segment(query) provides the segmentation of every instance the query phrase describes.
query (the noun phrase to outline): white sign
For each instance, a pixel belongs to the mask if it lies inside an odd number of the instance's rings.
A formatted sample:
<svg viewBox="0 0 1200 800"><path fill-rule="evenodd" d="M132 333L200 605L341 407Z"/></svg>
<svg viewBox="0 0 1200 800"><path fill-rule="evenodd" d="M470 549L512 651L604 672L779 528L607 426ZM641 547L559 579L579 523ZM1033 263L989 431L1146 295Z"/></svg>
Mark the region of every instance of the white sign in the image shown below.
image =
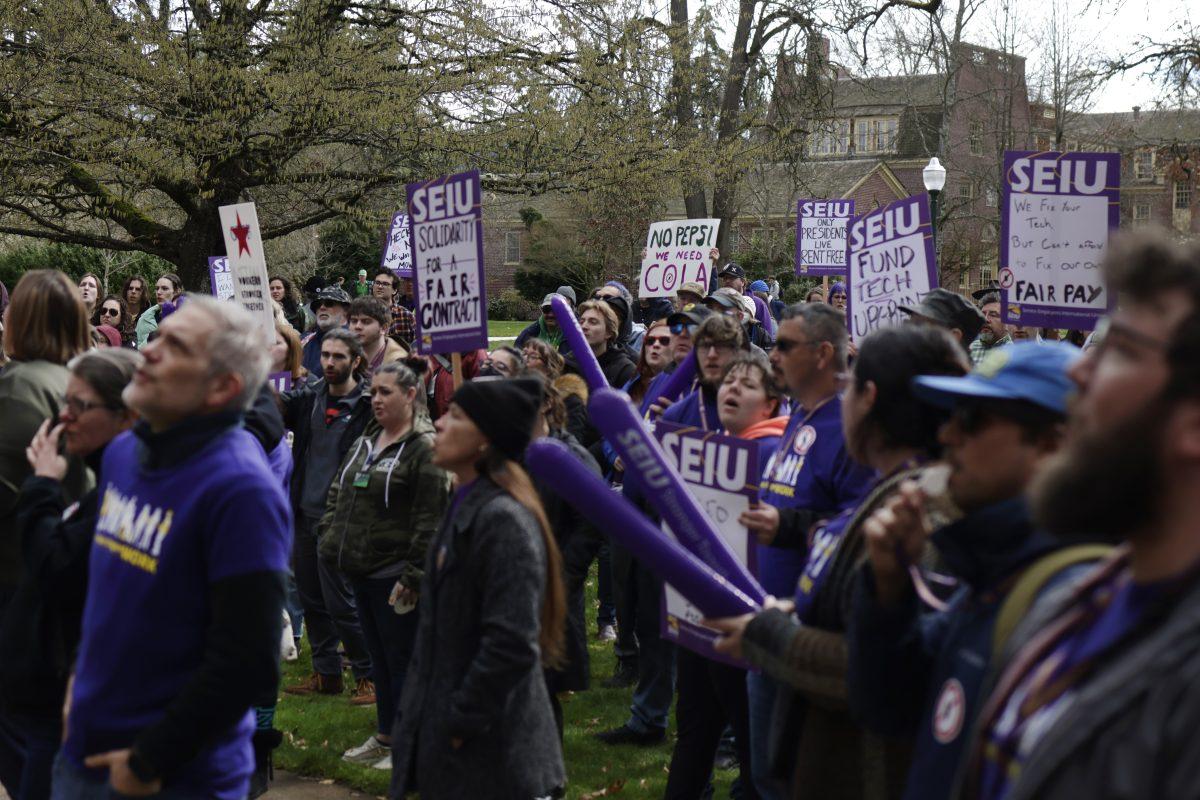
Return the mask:
<svg viewBox="0 0 1200 800"><path fill-rule="evenodd" d="M409 215L403 211L398 211L392 217L381 261L381 267L390 270L399 278L413 278L413 273Z"/></svg>
<svg viewBox="0 0 1200 800"><path fill-rule="evenodd" d="M710 251L715 247L720 223L719 219L687 219L674 221L652 223L649 230L639 280L638 297L673 297L684 282L699 282L707 291L711 268Z"/></svg>
<svg viewBox="0 0 1200 800"><path fill-rule="evenodd" d="M219 212L229 268L233 276L234 300L255 316L273 337L275 328L273 307L269 291L269 282L260 231L255 206L252 202L219 207Z"/></svg>

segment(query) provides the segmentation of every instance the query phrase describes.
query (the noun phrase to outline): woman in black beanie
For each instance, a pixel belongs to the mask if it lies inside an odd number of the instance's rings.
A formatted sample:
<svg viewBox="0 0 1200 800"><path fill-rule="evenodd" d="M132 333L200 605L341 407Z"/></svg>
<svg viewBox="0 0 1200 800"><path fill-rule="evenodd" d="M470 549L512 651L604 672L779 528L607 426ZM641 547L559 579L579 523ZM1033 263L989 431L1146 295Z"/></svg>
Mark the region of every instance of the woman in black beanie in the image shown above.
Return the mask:
<svg viewBox="0 0 1200 800"><path fill-rule="evenodd" d="M432 462L456 476L457 491L430 548L419 593L401 592L398 605L417 601L419 616L416 650L408 672L393 737L393 776L390 796L396 800L417 789L425 800L444 798L530 798L556 795L565 783L561 746L541 668L561 663L565 606L561 559L541 503L527 473L516 463L529 443L541 404L541 383L531 379L484 379L467 382L453 396L448 412L437 420Z"/></svg>

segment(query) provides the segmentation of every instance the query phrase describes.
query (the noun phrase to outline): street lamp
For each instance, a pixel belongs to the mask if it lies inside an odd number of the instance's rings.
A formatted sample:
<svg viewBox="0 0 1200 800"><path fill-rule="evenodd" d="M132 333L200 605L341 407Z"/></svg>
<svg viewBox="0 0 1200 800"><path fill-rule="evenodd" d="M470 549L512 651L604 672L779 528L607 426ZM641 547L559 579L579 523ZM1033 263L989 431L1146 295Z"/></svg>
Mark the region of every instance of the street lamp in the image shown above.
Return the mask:
<svg viewBox="0 0 1200 800"><path fill-rule="evenodd" d="M936 156L931 158L929 162L923 169L923 183L930 196L931 231L933 239L935 255L937 251L937 227L939 211L939 199L946 182L946 170L940 163Z"/></svg>

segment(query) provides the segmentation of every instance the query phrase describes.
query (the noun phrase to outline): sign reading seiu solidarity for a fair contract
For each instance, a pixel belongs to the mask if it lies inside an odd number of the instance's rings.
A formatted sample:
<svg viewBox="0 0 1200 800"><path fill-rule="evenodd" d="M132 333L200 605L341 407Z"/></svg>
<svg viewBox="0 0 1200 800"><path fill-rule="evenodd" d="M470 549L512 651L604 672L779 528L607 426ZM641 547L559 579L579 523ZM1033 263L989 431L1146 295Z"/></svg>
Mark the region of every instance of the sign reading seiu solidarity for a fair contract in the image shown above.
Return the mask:
<svg viewBox="0 0 1200 800"><path fill-rule="evenodd" d="M847 284L847 322L851 338L857 341L876 329L899 323L907 318L898 307L918 305L922 297L938 285L928 196L923 194L903 199L854 219L849 230Z"/></svg>
<svg viewBox="0 0 1200 800"><path fill-rule="evenodd" d="M403 210L395 213L391 219L381 260L381 267L390 270L399 278L413 278L410 224L410 218Z"/></svg>
<svg viewBox="0 0 1200 800"><path fill-rule="evenodd" d="M1119 154L1113 153L1005 152L1001 225L1000 274L1002 320L1024 326L1092 330L1097 319L1112 308L1114 301L1104 285L1100 267L1111 231L1119 226Z"/></svg>
<svg viewBox="0 0 1200 800"><path fill-rule="evenodd" d="M413 261L418 350L424 354L455 352L487 347L486 299L483 260L481 189L479 171L467 172L407 185L408 211L411 222L411 250Z"/></svg>
<svg viewBox="0 0 1200 800"><path fill-rule="evenodd" d="M261 235L254 203L234 204L218 208L226 250L226 256L234 290L234 299L253 315L270 334L273 340L275 328L274 311L269 291L269 284Z"/></svg>
<svg viewBox="0 0 1200 800"><path fill-rule="evenodd" d="M639 297L674 297L680 286L687 282L699 282L707 291L711 269L710 252L716 245L720 220L714 219L686 219L675 221L652 223L649 230L639 280Z"/></svg>
<svg viewBox="0 0 1200 800"><path fill-rule="evenodd" d="M757 443L660 420L655 426L655 434L667 456L736 556L754 573L756 567L751 537L746 528L738 523L738 517L759 497L760 469ZM747 664L714 652L712 644L718 632L699 624L703 615L668 583L663 594L661 635L708 658L743 667ZM672 535L665 524L662 530Z"/></svg>
<svg viewBox="0 0 1200 800"><path fill-rule="evenodd" d="M212 295L218 299L225 300L233 300L235 296L233 278L227 257L217 257L209 256L208 262L210 277L210 290Z"/></svg>
<svg viewBox="0 0 1200 800"><path fill-rule="evenodd" d="M847 253L847 229L854 215L855 200L800 199L797 205L797 221L795 255L796 274L802 276L842 276L846 273Z"/></svg>

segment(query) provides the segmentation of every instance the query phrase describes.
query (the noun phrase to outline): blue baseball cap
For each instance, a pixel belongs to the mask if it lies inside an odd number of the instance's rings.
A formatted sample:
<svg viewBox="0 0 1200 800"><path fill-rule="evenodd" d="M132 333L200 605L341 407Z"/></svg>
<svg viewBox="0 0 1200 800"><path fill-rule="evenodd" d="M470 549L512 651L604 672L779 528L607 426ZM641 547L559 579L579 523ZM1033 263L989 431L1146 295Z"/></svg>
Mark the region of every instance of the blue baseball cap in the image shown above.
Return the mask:
<svg viewBox="0 0 1200 800"><path fill-rule="evenodd" d="M766 282L760 279L761 280L756 280L749 285L748 290L754 292L769 292L769 288Z"/></svg>
<svg viewBox="0 0 1200 800"><path fill-rule="evenodd" d="M962 377L936 376L918 376L912 380L913 393L923 401L942 408L953 408L965 399L983 399L1022 400L1059 414L1066 416L1068 399L1074 390L1074 385L1068 376L1068 370L1081 354L1079 348L1064 342L1021 342L997 348L989 352L970 374Z"/></svg>

